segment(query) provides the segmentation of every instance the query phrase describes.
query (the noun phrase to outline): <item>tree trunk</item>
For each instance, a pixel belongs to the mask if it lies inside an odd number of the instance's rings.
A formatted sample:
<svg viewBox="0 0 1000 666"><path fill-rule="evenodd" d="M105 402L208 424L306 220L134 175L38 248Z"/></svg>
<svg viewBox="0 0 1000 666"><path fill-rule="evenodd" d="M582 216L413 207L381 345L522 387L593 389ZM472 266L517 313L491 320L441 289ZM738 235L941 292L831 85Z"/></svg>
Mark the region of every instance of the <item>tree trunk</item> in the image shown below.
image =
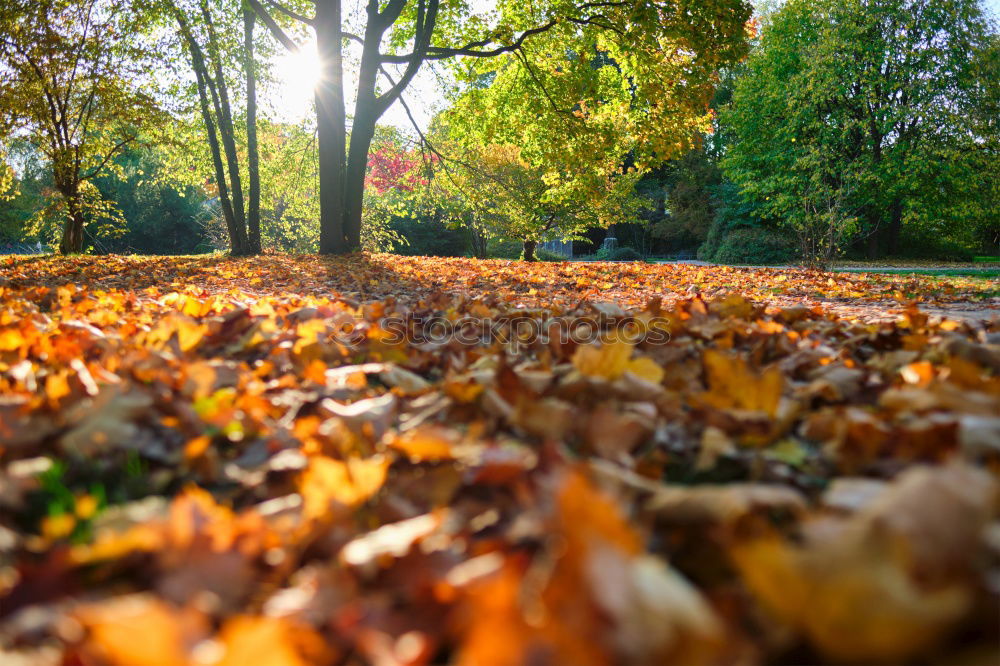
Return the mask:
<svg viewBox="0 0 1000 666"><path fill-rule="evenodd" d="M248 249L251 254L259 254L261 250L259 157L257 134L257 125L256 78L253 41L255 13L247 6L243 11L244 20L246 91L247 98L246 121L248 160L248 208L247 212L248 234Z"/></svg>
<svg viewBox="0 0 1000 666"><path fill-rule="evenodd" d="M537 246L537 241L531 240L523 240L523 261L533 262L536 261L535 251Z"/></svg>
<svg viewBox="0 0 1000 666"><path fill-rule="evenodd" d="M235 136L228 91L222 66L222 57L207 1L201 3L203 16L208 29L209 51L215 74L214 83L211 77L206 76L206 82L211 93L228 170L237 242L233 244L232 253L237 254L247 254L249 249L247 234L245 209Z"/></svg>
<svg viewBox="0 0 1000 666"><path fill-rule="evenodd" d="M318 54L322 67L322 74L316 89L317 123L319 150L320 210L320 254L340 254L348 251L343 227L344 213L344 181L346 142L346 115L344 103L341 25L341 0L317 0L316 5L315 26Z"/></svg>
<svg viewBox="0 0 1000 666"><path fill-rule="evenodd" d="M361 249L361 233L363 206L364 184L368 163L368 154L374 134L376 124L385 107L385 102L377 96L377 78L380 65L379 46L385 31L395 19L387 19L378 12L379 2L370 0L366 9L368 15L358 73L358 85L345 178L345 206L343 222L348 251L355 251Z"/></svg>
<svg viewBox="0 0 1000 666"><path fill-rule="evenodd" d="M79 187L77 183L63 185L58 188L67 205L67 213L63 228L63 233L60 244L60 253L65 255L72 254L77 254L83 251L84 243L84 218L80 204Z"/></svg>
<svg viewBox="0 0 1000 666"><path fill-rule="evenodd" d="M898 253L903 211L903 201L897 196L893 201L890 208L890 224L888 230L888 244L887 251L890 256L894 256Z"/></svg>
<svg viewBox="0 0 1000 666"><path fill-rule="evenodd" d="M207 93L202 72L196 69L196 77L199 89L199 97L215 173L215 178L221 207L229 236L231 252L237 254L242 251L241 241L229 193L228 182L226 178L216 129L209 106Z"/></svg>
<svg viewBox="0 0 1000 666"><path fill-rule="evenodd" d="M866 250L866 256L869 261L877 260L879 251L878 234L878 229L871 229L867 237Z"/></svg>
<svg viewBox="0 0 1000 666"><path fill-rule="evenodd" d="M367 173L368 155L375 129L375 118L369 107L359 102L357 106L351 133L351 137L345 182L344 230L349 251L355 251L361 248L361 232L365 178Z"/></svg>
<svg viewBox="0 0 1000 666"><path fill-rule="evenodd" d="M869 261L873 261L877 259L879 255L881 228L880 220L874 205L868 205L865 215L867 223L866 252L866 256Z"/></svg>
<svg viewBox="0 0 1000 666"><path fill-rule="evenodd" d="M474 223L474 222L467 225L470 232L473 251L475 257L479 259L487 259L487 238L480 228Z"/></svg>
<svg viewBox="0 0 1000 666"><path fill-rule="evenodd" d="M210 78L202 51L190 31L184 15L178 10L175 14L183 37L187 45L192 67L195 73L201 113L205 127L214 169L220 204L227 229L232 254L242 254L245 250L246 237L237 222L229 192L229 188L225 173L217 131L210 104L208 87Z"/></svg>

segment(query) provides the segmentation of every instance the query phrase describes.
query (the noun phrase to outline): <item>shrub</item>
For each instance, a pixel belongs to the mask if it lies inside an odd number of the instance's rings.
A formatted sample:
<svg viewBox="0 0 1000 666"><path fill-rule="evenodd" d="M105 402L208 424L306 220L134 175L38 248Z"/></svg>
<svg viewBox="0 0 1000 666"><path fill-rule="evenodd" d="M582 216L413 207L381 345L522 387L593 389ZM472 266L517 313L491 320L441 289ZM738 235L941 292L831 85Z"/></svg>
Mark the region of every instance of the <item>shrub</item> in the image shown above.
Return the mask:
<svg viewBox="0 0 1000 666"><path fill-rule="evenodd" d="M510 259L515 260L521 258L523 250L523 242L519 240L504 240L492 238L487 242L487 254L488 258L501 259Z"/></svg>
<svg viewBox="0 0 1000 666"><path fill-rule="evenodd" d="M536 248L535 253L535 257L537 261L555 262L564 261L567 259L565 256L542 248Z"/></svg>
<svg viewBox="0 0 1000 666"><path fill-rule="evenodd" d="M396 218L392 220L391 229L407 240L407 244L395 247L395 251L399 254L414 256L463 256L467 253L469 246L469 235L466 229L451 229L443 222L430 218Z"/></svg>
<svg viewBox="0 0 1000 666"><path fill-rule="evenodd" d="M696 256L698 260L712 262L726 234L722 226L717 220L710 227L705 241L698 248Z"/></svg>
<svg viewBox="0 0 1000 666"><path fill-rule="evenodd" d="M796 253L791 241L778 233L767 229L744 227L730 232L723 238L713 256L705 260L723 264L779 264L786 263L796 258Z"/></svg>
<svg viewBox="0 0 1000 666"><path fill-rule="evenodd" d="M901 235L897 256L901 258L914 259L924 259L944 261L972 261L975 255L974 247L942 235L936 235L924 233L907 233L907 229Z"/></svg>
<svg viewBox="0 0 1000 666"><path fill-rule="evenodd" d="M609 259L613 261L641 261L643 258L639 252L633 248L629 247L618 247L610 251L609 255Z"/></svg>

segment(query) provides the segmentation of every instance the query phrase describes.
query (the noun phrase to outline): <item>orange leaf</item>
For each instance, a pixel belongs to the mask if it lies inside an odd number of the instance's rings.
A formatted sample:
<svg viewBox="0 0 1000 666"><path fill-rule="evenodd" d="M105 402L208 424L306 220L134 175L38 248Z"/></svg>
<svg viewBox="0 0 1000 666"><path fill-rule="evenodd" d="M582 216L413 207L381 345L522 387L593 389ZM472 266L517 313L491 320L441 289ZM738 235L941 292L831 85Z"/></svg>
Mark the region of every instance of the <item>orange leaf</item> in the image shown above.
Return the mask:
<svg viewBox="0 0 1000 666"><path fill-rule="evenodd" d="M453 450L454 438L446 429L434 426L424 426L406 432L393 438L389 443L390 446L408 455L412 462L449 460L454 458Z"/></svg>
<svg viewBox="0 0 1000 666"><path fill-rule="evenodd" d="M300 477L299 488L305 502L305 513L308 517L315 518L328 514L333 502L349 507L357 506L375 494L384 484L390 460L382 455L366 459L350 458L346 463L326 456L313 456L309 461L308 466Z"/></svg>

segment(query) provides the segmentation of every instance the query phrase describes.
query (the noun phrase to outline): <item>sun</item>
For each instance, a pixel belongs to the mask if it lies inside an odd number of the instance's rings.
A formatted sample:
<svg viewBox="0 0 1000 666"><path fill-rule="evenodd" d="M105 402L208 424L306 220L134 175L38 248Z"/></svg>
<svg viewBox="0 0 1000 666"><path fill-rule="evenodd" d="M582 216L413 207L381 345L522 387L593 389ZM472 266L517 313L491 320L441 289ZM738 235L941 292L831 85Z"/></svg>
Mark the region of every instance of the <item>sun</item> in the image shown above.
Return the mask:
<svg viewBox="0 0 1000 666"><path fill-rule="evenodd" d="M274 61L273 72L276 84L271 104L276 114L284 120L293 121L300 120L311 113L315 88L319 80L321 70L315 42L311 41L304 44L296 53L286 52L278 56Z"/></svg>

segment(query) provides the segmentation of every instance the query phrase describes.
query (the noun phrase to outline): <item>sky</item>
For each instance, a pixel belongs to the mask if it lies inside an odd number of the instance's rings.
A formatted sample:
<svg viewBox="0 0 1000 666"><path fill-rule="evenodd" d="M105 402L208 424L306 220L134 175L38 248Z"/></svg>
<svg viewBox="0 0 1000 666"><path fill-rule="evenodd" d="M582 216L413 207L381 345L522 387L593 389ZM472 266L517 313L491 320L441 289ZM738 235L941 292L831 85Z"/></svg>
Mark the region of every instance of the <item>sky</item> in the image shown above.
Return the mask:
<svg viewBox="0 0 1000 666"><path fill-rule="evenodd" d="M308 43L296 54L284 53L275 60L275 78L280 82L264 101L272 116L285 122L297 122L312 118L313 110L312 106L313 88L318 71L314 43ZM421 129L426 129L434 114L444 107L445 74L441 66L425 63L411 84L403 94L403 98ZM381 120L382 124L395 126L412 134L412 124L401 104L397 101L387 111ZM1000 0L983 0L983 4L996 20L1000 21ZM353 107L353 99L348 99L348 113ZM348 82L354 77L345 77ZM351 98L350 91L345 91Z"/></svg>
<svg viewBox="0 0 1000 666"><path fill-rule="evenodd" d="M313 88L318 72L314 42L309 42L297 54L287 53L279 55L275 62L275 78L279 82L267 103L273 114L279 119L291 122L297 122L309 117L313 112L312 104ZM426 128L434 114L443 107L445 101L443 95L445 87L442 82L445 75L441 66L425 63L403 94L404 100L422 129ZM402 105L397 101L386 112L380 122L409 131L413 127ZM348 98L348 114L353 107L354 100L350 90L344 90ZM345 83L357 80L345 72Z"/></svg>

